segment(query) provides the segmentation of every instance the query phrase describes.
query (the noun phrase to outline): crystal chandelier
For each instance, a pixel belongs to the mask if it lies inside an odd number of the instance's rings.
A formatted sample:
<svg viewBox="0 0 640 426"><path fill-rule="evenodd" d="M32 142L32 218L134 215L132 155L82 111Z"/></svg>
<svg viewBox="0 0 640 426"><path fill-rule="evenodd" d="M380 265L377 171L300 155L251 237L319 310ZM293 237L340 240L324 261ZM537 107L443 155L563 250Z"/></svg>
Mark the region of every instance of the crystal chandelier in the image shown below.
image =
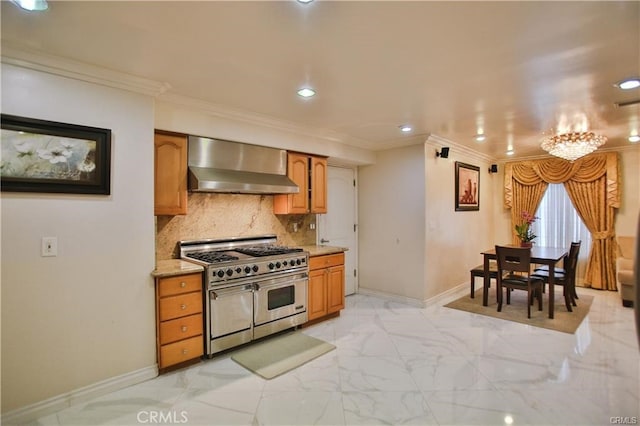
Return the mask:
<svg viewBox="0 0 640 426"><path fill-rule="evenodd" d="M570 132L553 135L543 139L541 147L552 155L565 159L569 161L573 161L594 151L608 141L606 137L590 131L584 131L582 132Z"/></svg>

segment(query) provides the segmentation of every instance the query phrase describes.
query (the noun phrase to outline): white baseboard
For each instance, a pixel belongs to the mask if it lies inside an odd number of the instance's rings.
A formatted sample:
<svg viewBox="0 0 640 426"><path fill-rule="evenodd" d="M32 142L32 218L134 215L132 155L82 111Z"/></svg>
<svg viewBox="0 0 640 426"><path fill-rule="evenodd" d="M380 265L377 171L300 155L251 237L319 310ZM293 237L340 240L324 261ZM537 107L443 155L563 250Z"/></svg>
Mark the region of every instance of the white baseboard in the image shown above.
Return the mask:
<svg viewBox="0 0 640 426"><path fill-rule="evenodd" d="M1 425L21 425L27 423L69 407L126 387L154 378L158 376L158 364L134 371L99 382L53 397L3 414L1 420Z"/></svg>
<svg viewBox="0 0 640 426"><path fill-rule="evenodd" d="M468 291L470 283L466 282L458 285L444 292L430 298L423 300L401 296L360 287L358 289L357 293L365 295L370 295L386 299L419 307L426 307L445 304L454 299L460 297L462 293Z"/></svg>
<svg viewBox="0 0 640 426"><path fill-rule="evenodd" d="M458 298L465 293L469 291L469 284L470 283L466 282L459 285L437 295L427 299L423 302L425 307L429 307L435 305L439 305L441 306L449 302Z"/></svg>

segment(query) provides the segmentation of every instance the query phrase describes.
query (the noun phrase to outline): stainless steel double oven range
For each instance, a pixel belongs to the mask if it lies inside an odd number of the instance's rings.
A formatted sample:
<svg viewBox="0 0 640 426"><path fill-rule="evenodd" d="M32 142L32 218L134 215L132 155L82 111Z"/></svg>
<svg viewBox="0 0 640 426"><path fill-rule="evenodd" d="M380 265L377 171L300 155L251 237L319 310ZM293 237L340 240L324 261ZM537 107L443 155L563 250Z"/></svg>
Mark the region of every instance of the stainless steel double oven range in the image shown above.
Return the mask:
<svg viewBox="0 0 640 426"><path fill-rule="evenodd" d="M307 321L308 253L299 248L279 246L275 234L265 236L179 241L180 258L205 266L205 305L206 353L209 358L216 353L286 329L295 327Z"/></svg>

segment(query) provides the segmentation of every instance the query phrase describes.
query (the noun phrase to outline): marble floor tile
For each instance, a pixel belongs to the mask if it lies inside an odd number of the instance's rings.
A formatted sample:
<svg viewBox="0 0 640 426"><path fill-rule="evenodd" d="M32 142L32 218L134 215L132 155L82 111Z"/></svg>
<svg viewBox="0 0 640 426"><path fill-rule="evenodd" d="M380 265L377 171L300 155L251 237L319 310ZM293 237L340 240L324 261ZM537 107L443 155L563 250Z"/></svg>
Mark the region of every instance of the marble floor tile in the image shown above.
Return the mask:
<svg viewBox="0 0 640 426"><path fill-rule="evenodd" d="M580 288L578 293L595 296L590 312L574 334L562 333L447 308L442 305L468 292L463 290L438 304L422 308L377 296L358 294L346 297L345 308L338 317L304 328L301 332L336 344L336 349L294 370L267 381L248 371L232 360L229 352L197 364L65 409L33 421L30 425L131 425L154 424L215 425L362 425L389 424L450 425L606 425L625 418L630 422L640 422L640 352L636 335L633 309L623 308L618 293Z"/></svg>

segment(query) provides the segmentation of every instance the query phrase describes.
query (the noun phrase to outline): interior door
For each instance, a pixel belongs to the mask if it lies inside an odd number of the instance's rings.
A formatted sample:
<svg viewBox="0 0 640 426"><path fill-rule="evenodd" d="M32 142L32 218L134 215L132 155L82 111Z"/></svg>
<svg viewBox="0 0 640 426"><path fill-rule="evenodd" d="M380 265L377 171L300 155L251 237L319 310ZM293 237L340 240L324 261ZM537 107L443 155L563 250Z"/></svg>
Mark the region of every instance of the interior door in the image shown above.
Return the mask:
<svg viewBox="0 0 640 426"><path fill-rule="evenodd" d="M357 289L357 249L357 221L355 175L355 169L329 166L327 173L328 212L318 216L318 244L343 247L349 248L345 253L345 295L354 294Z"/></svg>

